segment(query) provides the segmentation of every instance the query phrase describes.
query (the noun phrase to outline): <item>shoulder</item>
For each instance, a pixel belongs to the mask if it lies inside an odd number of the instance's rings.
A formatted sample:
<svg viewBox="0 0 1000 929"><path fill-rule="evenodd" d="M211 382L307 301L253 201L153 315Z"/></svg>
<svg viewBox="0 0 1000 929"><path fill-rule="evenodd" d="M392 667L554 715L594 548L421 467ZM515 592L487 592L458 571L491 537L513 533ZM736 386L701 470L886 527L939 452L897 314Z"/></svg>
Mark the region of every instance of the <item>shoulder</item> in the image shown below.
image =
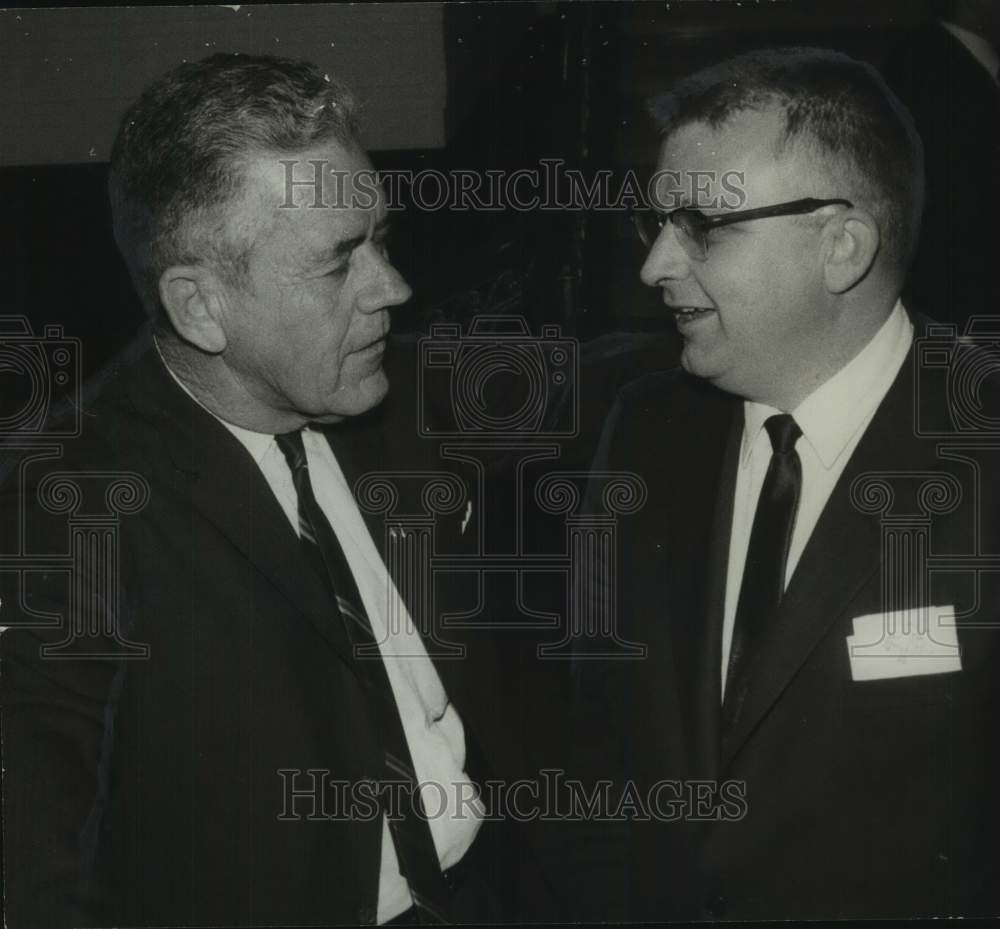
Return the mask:
<svg viewBox="0 0 1000 929"><path fill-rule="evenodd" d="M639 429L652 426L661 431L688 428L698 422L706 424L716 417L726 416L740 402L738 398L719 390L704 380L689 374L679 367L666 371L646 374L626 384L619 392L609 418L618 429L627 424Z"/></svg>
<svg viewBox="0 0 1000 929"><path fill-rule="evenodd" d="M112 360L83 385L52 403L43 420L0 435L0 484L33 482L30 475L53 472L96 472L134 469L144 462L163 460L165 443L171 440L167 423L177 420L177 407L183 408L183 402L168 396L170 388L163 380L169 376L142 344L134 344Z"/></svg>
<svg viewBox="0 0 1000 929"><path fill-rule="evenodd" d="M620 391L606 419L594 466L600 469L643 463L650 464L673 457L678 446L691 445L692 441L725 429L732 420L733 412L739 405L739 399L676 367L668 371L649 373L626 384Z"/></svg>

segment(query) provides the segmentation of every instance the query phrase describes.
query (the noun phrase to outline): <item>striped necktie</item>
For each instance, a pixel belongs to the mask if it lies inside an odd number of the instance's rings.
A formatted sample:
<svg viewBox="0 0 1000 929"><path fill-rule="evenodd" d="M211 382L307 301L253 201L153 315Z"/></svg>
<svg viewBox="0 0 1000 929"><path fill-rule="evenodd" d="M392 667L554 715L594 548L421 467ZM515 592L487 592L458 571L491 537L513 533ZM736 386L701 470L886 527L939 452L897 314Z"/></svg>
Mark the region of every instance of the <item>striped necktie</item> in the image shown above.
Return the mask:
<svg viewBox="0 0 1000 929"><path fill-rule="evenodd" d="M358 670L369 684L383 732L384 760L384 781L405 785L402 801L389 817L389 824L401 872L406 877L420 923L448 923L449 893L442 873L425 811L417 789L417 778L385 666L381 658L358 659L357 655L378 655L376 641L355 580L337 536L316 500L310 478L301 430L276 436L276 441L290 468L297 495L300 536L308 557L331 590L354 650ZM387 799L383 790L380 794L384 810Z"/></svg>

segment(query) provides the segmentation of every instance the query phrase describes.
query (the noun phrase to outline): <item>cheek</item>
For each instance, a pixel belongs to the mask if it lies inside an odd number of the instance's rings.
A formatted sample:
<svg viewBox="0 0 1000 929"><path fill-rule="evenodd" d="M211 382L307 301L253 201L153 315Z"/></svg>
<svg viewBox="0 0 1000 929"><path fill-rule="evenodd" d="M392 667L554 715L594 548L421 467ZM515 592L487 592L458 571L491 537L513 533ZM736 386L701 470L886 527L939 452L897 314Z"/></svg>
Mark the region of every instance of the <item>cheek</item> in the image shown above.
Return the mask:
<svg viewBox="0 0 1000 929"><path fill-rule="evenodd" d="M352 319L352 303L350 291L344 282L331 279L324 282L325 285L312 295L309 315L313 322L316 334L320 337L328 349L332 347L340 348L346 340Z"/></svg>
<svg viewBox="0 0 1000 929"><path fill-rule="evenodd" d="M289 315L285 336L289 342L295 342L295 349L307 357L323 355L339 354L350 324L350 314L342 310L342 305L337 295L339 289L325 283L300 296L293 313Z"/></svg>

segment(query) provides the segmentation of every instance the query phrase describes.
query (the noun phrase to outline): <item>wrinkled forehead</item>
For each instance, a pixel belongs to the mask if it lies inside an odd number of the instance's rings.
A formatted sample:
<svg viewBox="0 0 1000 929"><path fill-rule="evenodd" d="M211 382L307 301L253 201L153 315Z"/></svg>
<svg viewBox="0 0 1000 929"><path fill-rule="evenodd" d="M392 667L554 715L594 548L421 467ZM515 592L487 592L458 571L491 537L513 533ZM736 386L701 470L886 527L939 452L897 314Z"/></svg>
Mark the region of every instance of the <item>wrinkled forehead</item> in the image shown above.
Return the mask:
<svg viewBox="0 0 1000 929"><path fill-rule="evenodd" d="M363 238L371 234L387 217L386 200L370 160L361 148L347 149L338 143L330 143L298 155L263 153L248 157L245 164L243 188L230 213L230 224L243 239L285 251L327 247L343 240Z"/></svg>
<svg viewBox="0 0 1000 929"><path fill-rule="evenodd" d="M777 202L776 196L786 200L794 198L791 194L808 186L809 168L797 145L785 146L785 116L779 109L737 111L717 126L701 121L686 122L670 131L661 145L657 165L656 196L659 208L667 210L684 206L706 209L748 209Z"/></svg>
<svg viewBox="0 0 1000 929"><path fill-rule="evenodd" d="M297 154L251 153L245 159L244 183L248 193L256 194L260 200L281 209L379 209L384 198L373 165L364 150L357 146L348 147L333 140Z"/></svg>

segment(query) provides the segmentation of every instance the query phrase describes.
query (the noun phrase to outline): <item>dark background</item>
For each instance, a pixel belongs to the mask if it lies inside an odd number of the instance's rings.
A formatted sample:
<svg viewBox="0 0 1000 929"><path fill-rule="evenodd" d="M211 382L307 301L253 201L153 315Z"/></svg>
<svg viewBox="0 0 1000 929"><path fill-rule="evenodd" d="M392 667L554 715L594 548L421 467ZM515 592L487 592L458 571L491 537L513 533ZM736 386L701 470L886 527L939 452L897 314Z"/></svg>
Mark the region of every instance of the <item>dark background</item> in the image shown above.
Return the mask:
<svg viewBox="0 0 1000 929"><path fill-rule="evenodd" d="M407 106L397 117L382 104L371 114L391 123L392 148L372 152L376 166L399 168L537 168L541 157L557 157L590 176L599 169L650 171L655 161L656 137L645 113L645 100L683 73L741 49L768 44L811 43L835 47L880 65L929 8L917 2L758 3L682 2L445 4L436 27L443 53L426 60L427 96L443 93L443 130L433 146L408 146L408 137L427 136L427 119L415 119ZM411 211L396 216L394 258L415 289L415 300L393 320L397 330L425 331L429 320L466 320L480 312L522 313L535 325L555 321L567 334L585 341L609 332L647 333L654 337L656 355L672 351L672 321L663 316L658 297L637 281L642 252L622 212L481 213ZM0 201L3 205L0 275L1 312L27 315L37 326L55 321L83 341L85 374L96 369L131 336L143 319L113 242L105 193L106 163L12 164L16 151L0 169ZM27 96L50 67L49 52L71 43L83 10L47 11L60 18L6 74L7 96ZM230 46L214 21L210 51L240 47L235 32ZM390 50L413 41L410 32L379 36ZM12 30L11 11L0 17L0 33ZM292 56L300 52L287 40L275 50ZM399 96L398 85L380 88L387 97ZM336 48L324 64L337 72ZM81 130L71 123L63 128L68 138ZM191 37L166 34L165 44ZM267 7L243 7L260 17ZM377 56L370 66L378 73L383 56ZM197 33L196 7L189 29Z"/></svg>

